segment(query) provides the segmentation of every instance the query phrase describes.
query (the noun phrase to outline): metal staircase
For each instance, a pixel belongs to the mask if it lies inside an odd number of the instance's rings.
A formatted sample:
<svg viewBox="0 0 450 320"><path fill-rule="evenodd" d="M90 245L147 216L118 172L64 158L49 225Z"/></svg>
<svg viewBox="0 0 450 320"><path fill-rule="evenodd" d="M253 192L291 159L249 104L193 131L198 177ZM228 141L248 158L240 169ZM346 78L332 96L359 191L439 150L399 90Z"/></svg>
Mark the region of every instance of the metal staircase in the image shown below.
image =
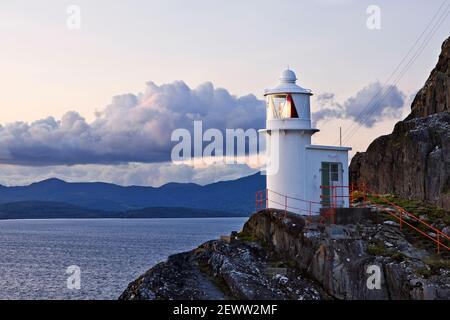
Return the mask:
<svg viewBox="0 0 450 320"><path fill-rule="evenodd" d="M415 240L423 245L427 250L434 246L438 255L443 248L446 252L443 256L450 258L449 254L450 252L450 237L441 231L425 221L384 197L376 193L367 190L368 192L366 198L368 202L379 210L387 214L399 223L400 228L410 239ZM385 206L378 203L380 202L384 202ZM376 202L373 200L379 200Z"/></svg>

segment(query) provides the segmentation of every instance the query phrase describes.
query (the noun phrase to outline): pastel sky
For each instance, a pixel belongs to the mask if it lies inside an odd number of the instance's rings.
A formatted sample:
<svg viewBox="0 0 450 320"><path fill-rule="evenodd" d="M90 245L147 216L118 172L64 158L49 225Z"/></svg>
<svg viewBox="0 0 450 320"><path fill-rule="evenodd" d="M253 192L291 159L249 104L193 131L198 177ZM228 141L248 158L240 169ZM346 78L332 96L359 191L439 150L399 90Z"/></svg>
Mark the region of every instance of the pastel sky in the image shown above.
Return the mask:
<svg viewBox="0 0 450 320"><path fill-rule="evenodd" d="M331 106L342 114L322 118L316 124L322 130L315 138L314 143L334 144L340 125L344 131L358 127L358 116L370 97L379 90L390 90L391 94L378 103L374 118L348 137L345 143L362 152L375 137L390 132L396 122L408 114L412 97L423 84L436 63L441 44L449 35L450 19L445 14L449 1L438 0L418 1L362 1L358 0L282 1L249 0L211 1L189 0L142 1L134 0L83 1L39 0L34 1L7 0L0 2L0 125L0 184L19 185L50 177L56 177L71 181L105 181L128 185L159 185L172 181L205 183L238 177L255 171L247 166L214 165L207 168L176 166L166 161L168 130L186 123L185 113L194 113L212 127L239 125L247 128L260 126L265 112L260 107L263 90L274 85L280 72L288 65L296 72L301 85L314 91L313 110L319 118ZM421 35L429 36L426 45L398 82L388 78ZM67 7L77 5L81 11L81 29L72 31L67 26ZM380 30L369 30L366 25L369 5L380 7L381 26ZM434 32L423 34L437 12ZM93 142L102 137L97 147ZM436 24L441 13L441 24Z"/></svg>

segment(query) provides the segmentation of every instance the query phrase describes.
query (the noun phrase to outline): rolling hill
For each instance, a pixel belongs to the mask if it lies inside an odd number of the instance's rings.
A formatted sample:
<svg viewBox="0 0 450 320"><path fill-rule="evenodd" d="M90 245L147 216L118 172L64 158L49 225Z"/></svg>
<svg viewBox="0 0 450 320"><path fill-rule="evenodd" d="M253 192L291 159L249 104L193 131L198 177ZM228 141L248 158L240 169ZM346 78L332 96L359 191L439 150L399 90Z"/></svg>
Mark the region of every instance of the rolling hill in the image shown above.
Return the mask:
<svg viewBox="0 0 450 320"><path fill-rule="evenodd" d="M143 213L138 209L169 207L185 208L220 211L237 215L249 215L254 209L255 191L265 189L265 177L258 173L253 175L230 181L223 181L203 186L190 183L170 183L157 188L140 186L121 186L113 184L96 182L90 183L71 183L52 178L31 184L27 186L16 186L12 187L0 186L0 205L3 205L4 209L11 205L16 206L29 207L33 205L39 210L45 211L44 207L53 212L61 205L67 206L67 212L73 212L77 210L86 216L98 214L97 211L106 212L133 212L137 215Z"/></svg>

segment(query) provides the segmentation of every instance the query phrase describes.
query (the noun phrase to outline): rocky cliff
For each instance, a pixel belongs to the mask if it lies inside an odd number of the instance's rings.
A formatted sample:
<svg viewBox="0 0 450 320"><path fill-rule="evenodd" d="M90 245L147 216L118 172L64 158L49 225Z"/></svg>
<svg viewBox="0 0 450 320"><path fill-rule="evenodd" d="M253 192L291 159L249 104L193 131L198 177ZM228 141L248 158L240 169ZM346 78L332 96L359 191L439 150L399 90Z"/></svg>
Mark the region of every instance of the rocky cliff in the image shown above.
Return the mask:
<svg viewBox="0 0 450 320"><path fill-rule="evenodd" d="M424 86L417 94L411 106L411 114L403 121L397 123L392 133L378 138L372 142L364 153L358 153L353 157L350 167L351 180L358 184L364 181L371 190L380 193L392 193L408 199L418 199L436 204L446 209L450 209L450 63L450 37L442 44L442 50L436 66L431 73Z"/></svg>
<svg viewBox="0 0 450 320"><path fill-rule="evenodd" d="M286 299L307 300L330 299L450 299L450 268L440 260L434 260L430 252L414 247L403 235L393 221L381 219L378 223L369 218L357 224L339 225L329 225L317 222L307 223L302 216L268 209L254 214L245 224L241 232L234 241L212 240L191 251L170 256L168 260L155 266L129 285L119 299ZM370 278L375 267L379 272L380 286L375 288L367 283L376 284Z"/></svg>

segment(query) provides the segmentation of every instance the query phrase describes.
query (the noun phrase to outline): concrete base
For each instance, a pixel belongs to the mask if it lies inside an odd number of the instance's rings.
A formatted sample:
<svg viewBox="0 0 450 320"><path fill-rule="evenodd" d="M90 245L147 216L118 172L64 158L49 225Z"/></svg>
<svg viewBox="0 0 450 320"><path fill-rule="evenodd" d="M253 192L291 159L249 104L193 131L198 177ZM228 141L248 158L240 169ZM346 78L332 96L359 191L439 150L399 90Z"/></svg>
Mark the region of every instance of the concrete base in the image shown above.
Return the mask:
<svg viewBox="0 0 450 320"><path fill-rule="evenodd" d="M371 210L368 208L322 208L320 211L320 215L327 218L327 222L344 225L347 224L353 224L358 223L362 220L371 218Z"/></svg>

